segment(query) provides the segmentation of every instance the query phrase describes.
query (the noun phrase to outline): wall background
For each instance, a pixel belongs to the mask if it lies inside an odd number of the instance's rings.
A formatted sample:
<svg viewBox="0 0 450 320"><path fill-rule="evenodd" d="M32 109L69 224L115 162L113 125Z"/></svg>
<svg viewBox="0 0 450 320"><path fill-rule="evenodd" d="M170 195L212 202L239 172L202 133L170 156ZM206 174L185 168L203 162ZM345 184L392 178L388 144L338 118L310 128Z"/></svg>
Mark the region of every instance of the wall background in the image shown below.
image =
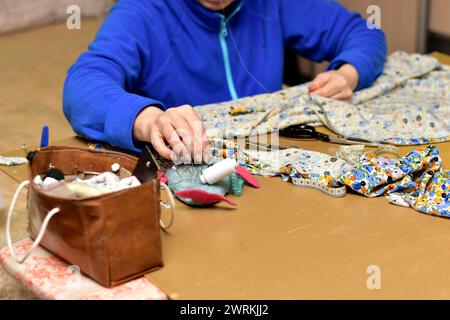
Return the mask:
<svg viewBox="0 0 450 320"><path fill-rule="evenodd" d="M388 45L388 53L400 50L410 53L418 52L421 53L426 53L434 51L439 51L450 54L450 50L448 47L450 44L450 0L341 0L337 0L351 11L355 11L361 14L365 18L369 17L366 11L369 5L378 5L381 9L381 26L385 33ZM299 57L298 62L301 74L303 79L308 79L325 70L328 63L316 64Z"/></svg>
<svg viewBox="0 0 450 320"><path fill-rule="evenodd" d="M430 7L430 11L429 28L431 32L437 33L445 36L450 37L450 0L431 0Z"/></svg>

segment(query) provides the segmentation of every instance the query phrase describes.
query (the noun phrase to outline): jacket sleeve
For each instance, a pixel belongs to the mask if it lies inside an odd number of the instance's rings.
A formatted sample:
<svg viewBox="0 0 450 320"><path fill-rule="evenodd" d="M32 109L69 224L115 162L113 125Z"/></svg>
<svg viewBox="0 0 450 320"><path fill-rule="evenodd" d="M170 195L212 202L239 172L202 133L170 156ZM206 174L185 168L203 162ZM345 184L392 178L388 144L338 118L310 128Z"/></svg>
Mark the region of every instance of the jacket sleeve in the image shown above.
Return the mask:
<svg viewBox="0 0 450 320"><path fill-rule="evenodd" d="M283 37L286 46L291 48L304 57L317 62L329 61L328 70L334 70L347 63L351 64L357 69L359 76L358 90L370 86L382 72L386 58L386 43L384 34L381 30L368 28L366 20L356 13L351 13L343 6L332 0L281 0L280 12L283 29Z"/></svg>
<svg viewBox="0 0 450 320"><path fill-rule="evenodd" d="M148 61L150 60L149 29L139 12L139 1L132 1L121 0L111 11L99 31L93 43L89 46L89 50L80 56L76 63L70 68L64 85L63 100L63 108L65 116L71 124L75 132L90 138L107 142L118 147L135 151L139 151L133 142L132 132L134 121L139 112L147 106L164 107L162 102L141 96L132 92L139 80L142 69L148 67Z"/></svg>

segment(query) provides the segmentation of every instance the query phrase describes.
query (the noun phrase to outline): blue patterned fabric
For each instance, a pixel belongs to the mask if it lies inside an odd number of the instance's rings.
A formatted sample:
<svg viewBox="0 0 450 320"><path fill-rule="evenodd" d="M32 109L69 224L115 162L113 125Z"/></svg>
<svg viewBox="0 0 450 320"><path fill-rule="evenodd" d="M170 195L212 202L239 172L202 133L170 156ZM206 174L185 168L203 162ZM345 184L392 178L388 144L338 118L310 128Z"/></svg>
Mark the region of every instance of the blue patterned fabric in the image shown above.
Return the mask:
<svg viewBox="0 0 450 320"><path fill-rule="evenodd" d="M363 139L397 145L414 145L447 141L450 137L450 74L450 67L440 65L434 57L396 52L390 56L383 73L370 88L356 92L350 102L337 101L314 95L308 95L307 84L289 88L272 94L259 95L225 103L209 105L196 108L203 120L208 133L211 137L240 137L272 132L296 124L324 125L336 133L345 137Z"/></svg>

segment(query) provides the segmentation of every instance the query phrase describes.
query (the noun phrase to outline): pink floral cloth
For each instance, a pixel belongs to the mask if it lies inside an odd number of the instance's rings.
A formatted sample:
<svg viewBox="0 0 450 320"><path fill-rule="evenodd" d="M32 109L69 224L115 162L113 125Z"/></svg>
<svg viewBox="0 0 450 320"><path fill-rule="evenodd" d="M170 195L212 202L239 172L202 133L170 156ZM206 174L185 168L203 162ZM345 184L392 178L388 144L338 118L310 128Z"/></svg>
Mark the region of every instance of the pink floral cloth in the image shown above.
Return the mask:
<svg viewBox="0 0 450 320"><path fill-rule="evenodd" d="M124 300L128 299L139 300L158 300L167 299L166 295L158 288L149 281L148 277L142 277L124 284L109 289L102 286L84 275L80 274L76 266L70 266L56 256L41 247L36 248L24 263L20 264L15 261L11 256L7 246L0 250L0 263L6 271L20 283L41 299L62 300ZM19 256L27 251L30 247L32 243L31 239L27 238L14 244L16 251Z"/></svg>

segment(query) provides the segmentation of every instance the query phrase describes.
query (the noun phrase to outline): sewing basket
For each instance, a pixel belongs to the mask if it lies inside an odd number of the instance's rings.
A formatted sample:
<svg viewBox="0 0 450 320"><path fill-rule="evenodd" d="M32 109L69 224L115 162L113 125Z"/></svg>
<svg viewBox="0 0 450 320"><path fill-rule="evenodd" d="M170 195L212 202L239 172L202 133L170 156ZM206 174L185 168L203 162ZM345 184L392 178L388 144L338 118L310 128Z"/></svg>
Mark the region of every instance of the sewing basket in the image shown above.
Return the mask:
<svg viewBox="0 0 450 320"><path fill-rule="evenodd" d="M75 175L85 172L102 172L111 170L112 164L117 163L123 168L132 172L138 161L136 157L124 153L76 147L53 146L39 149L29 156L28 168L29 184L27 203L29 223L28 232L33 240L70 264L76 266L86 275L106 287L110 287L121 284L163 266L160 230L160 182L158 177L143 183L139 186L111 193L80 199L68 199L52 196L43 192L41 188L32 181L36 175L45 174L52 167L60 169L65 175Z"/></svg>

